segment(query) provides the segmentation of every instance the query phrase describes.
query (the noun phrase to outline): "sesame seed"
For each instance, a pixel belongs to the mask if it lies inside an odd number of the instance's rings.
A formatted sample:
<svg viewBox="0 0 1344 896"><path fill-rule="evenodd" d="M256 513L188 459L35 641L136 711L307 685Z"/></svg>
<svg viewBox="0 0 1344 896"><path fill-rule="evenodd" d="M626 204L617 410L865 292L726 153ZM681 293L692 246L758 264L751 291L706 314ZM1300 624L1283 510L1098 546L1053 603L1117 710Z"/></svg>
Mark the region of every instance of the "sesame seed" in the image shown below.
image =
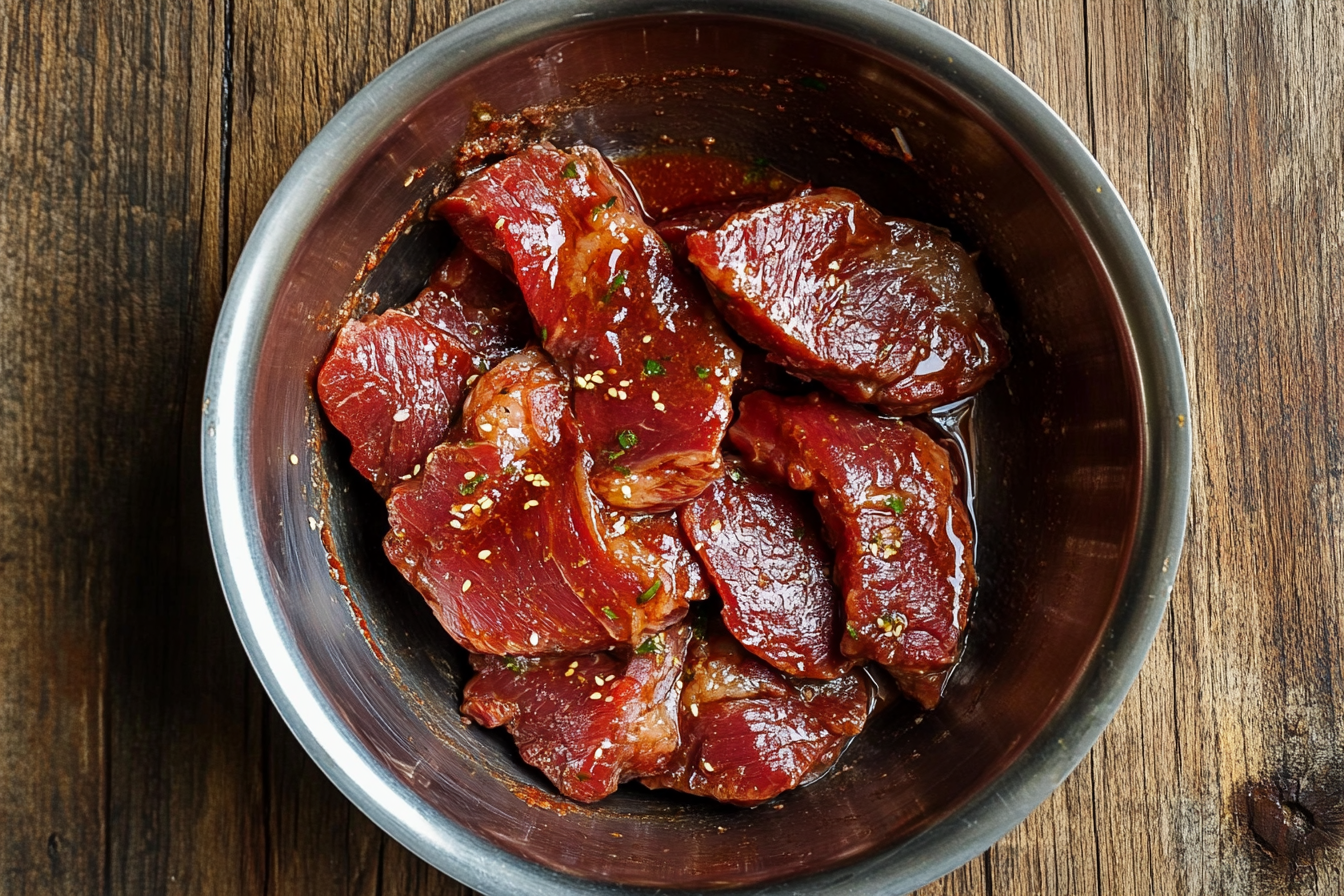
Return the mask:
<svg viewBox="0 0 1344 896"><path fill-rule="evenodd" d="M618 369L612 368L607 371L607 372L612 375L616 375L618 373Z"/></svg>
<svg viewBox="0 0 1344 896"><path fill-rule="evenodd" d="M834 271L839 270L840 266L840 262L838 260L834 260L829 263L828 268L829 270Z"/></svg>
<svg viewBox="0 0 1344 896"><path fill-rule="evenodd" d="M463 480L469 482L477 478L477 472L473 471L469 471L463 474Z"/></svg>
<svg viewBox="0 0 1344 896"><path fill-rule="evenodd" d="M418 475L422 468L420 464L416 464L413 469L412 475Z"/></svg>
<svg viewBox="0 0 1344 896"><path fill-rule="evenodd" d="M622 400L626 400L628 396L627 392L624 390L620 390L618 394L621 401Z"/></svg>
<svg viewBox="0 0 1344 896"><path fill-rule="evenodd" d="M495 221L495 229L502 229L505 224L505 219L502 215Z"/></svg>
<svg viewBox="0 0 1344 896"><path fill-rule="evenodd" d="M826 283L827 286L833 288L837 285L838 281L834 274L832 274L827 276Z"/></svg>
<svg viewBox="0 0 1344 896"><path fill-rule="evenodd" d="M539 636L537 632L532 632L529 636L529 643L533 646L537 646L539 643Z"/></svg>
<svg viewBox="0 0 1344 896"><path fill-rule="evenodd" d="M465 383L469 386L475 383L479 379L479 375L475 374L471 374Z"/></svg>
<svg viewBox="0 0 1344 896"><path fill-rule="evenodd" d="M466 592L470 590L472 584L471 580L467 579L463 583L461 587L462 592Z"/></svg>
<svg viewBox="0 0 1344 896"><path fill-rule="evenodd" d="M593 382L600 384L604 383L603 375L600 371L596 371L589 375L589 379Z"/></svg>
<svg viewBox="0 0 1344 896"><path fill-rule="evenodd" d="M493 426L489 423L483 422L479 424L479 430L484 433L489 433L493 431Z"/></svg>
<svg viewBox="0 0 1344 896"><path fill-rule="evenodd" d="M603 676L599 675L594 675L594 684L600 688L606 681Z"/></svg>
<svg viewBox="0 0 1344 896"><path fill-rule="evenodd" d="M570 677L574 675L574 668L568 668L565 673L565 677Z"/></svg>
<svg viewBox="0 0 1344 896"><path fill-rule="evenodd" d="M601 759L603 754L603 750L600 746L594 750L594 759Z"/></svg>
<svg viewBox="0 0 1344 896"><path fill-rule="evenodd" d="M618 390L614 387L608 387L607 393L609 396L614 398L618 396Z"/></svg>
<svg viewBox="0 0 1344 896"><path fill-rule="evenodd" d="M473 515L480 516L482 511L481 507L477 505L470 505L470 509Z"/></svg>
<svg viewBox="0 0 1344 896"><path fill-rule="evenodd" d="M654 402L658 402L660 399L660 394L656 391L651 392L651 397Z"/></svg>
<svg viewBox="0 0 1344 896"><path fill-rule="evenodd" d="M666 408L662 402L656 402L655 405L655 409L660 412L665 412Z"/></svg>
<svg viewBox="0 0 1344 896"><path fill-rule="evenodd" d="M706 772L713 773L715 770L713 766L706 760L701 761L702 766Z"/></svg>
<svg viewBox="0 0 1344 896"><path fill-rule="evenodd" d="M595 691L590 694L589 700L601 700L603 696L599 691Z"/></svg>
<svg viewBox="0 0 1344 896"><path fill-rule="evenodd" d="M609 695L605 698L604 702L609 703L613 702L613 697Z"/></svg>
<svg viewBox="0 0 1344 896"><path fill-rule="evenodd" d="M568 668L572 669L576 669L580 663L576 660L572 661Z"/></svg>
<svg viewBox="0 0 1344 896"><path fill-rule="evenodd" d="M622 388L628 388L632 383L632 381L628 379L624 380L621 380L619 384Z"/></svg>
<svg viewBox="0 0 1344 896"><path fill-rule="evenodd" d="M291 465L298 465L299 460L296 454L290 454L289 459Z"/></svg>
<svg viewBox="0 0 1344 896"><path fill-rule="evenodd" d="M486 497L481 498L478 504L481 510L487 510L492 507L494 502L490 497L486 496Z"/></svg>
<svg viewBox="0 0 1344 896"><path fill-rule="evenodd" d="M477 555L479 560L487 560L491 555L491 550L487 549L483 549Z"/></svg>
<svg viewBox="0 0 1344 896"><path fill-rule="evenodd" d="M642 339L643 344L649 344L652 340L652 335L645 335Z"/></svg>
<svg viewBox="0 0 1344 896"><path fill-rule="evenodd" d="M722 530L723 526L722 521L716 520L712 522L710 528L711 532L717 534Z"/></svg>
<svg viewBox="0 0 1344 896"><path fill-rule="evenodd" d="M526 510L536 506L540 503L535 499L531 499L523 503L523 509Z"/></svg>
<svg viewBox="0 0 1344 896"><path fill-rule="evenodd" d="M455 519L448 521L451 528L458 529L462 529L462 523Z"/></svg>
<svg viewBox="0 0 1344 896"><path fill-rule="evenodd" d="M410 415L410 410L407 408L401 408L396 411L393 416L393 422L403 422L409 419Z"/></svg>
<svg viewBox="0 0 1344 896"><path fill-rule="evenodd" d="M690 711L693 717L697 717L697 719L699 715L699 711L698 704L690 704Z"/></svg>
<svg viewBox="0 0 1344 896"><path fill-rule="evenodd" d="M706 543L703 542L699 542L694 545L694 550L699 551L703 549Z"/></svg>
<svg viewBox="0 0 1344 896"><path fill-rule="evenodd" d="M622 485L621 488L622 495L627 499L631 499L631 490L629 485Z"/></svg>
<svg viewBox="0 0 1344 896"><path fill-rule="evenodd" d="M415 178L414 172L406 177L403 183L403 187L408 187L414 182Z"/></svg>
<svg viewBox="0 0 1344 896"><path fill-rule="evenodd" d="M405 474L399 477L400 481L406 481L412 478L412 474Z"/></svg>

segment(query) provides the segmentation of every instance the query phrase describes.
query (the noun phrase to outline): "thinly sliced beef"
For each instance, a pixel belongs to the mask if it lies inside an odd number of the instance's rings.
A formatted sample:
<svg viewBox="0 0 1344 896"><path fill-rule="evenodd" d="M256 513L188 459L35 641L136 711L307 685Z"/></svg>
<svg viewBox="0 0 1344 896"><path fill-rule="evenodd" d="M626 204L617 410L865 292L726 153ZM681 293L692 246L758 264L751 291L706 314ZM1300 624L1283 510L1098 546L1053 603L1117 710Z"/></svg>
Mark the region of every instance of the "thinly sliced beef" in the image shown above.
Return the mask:
<svg viewBox="0 0 1344 896"><path fill-rule="evenodd" d="M533 337L531 322L518 287L460 243L432 276L429 284L403 311L431 324L459 341L470 353L472 367L478 372L483 372L526 346Z"/></svg>
<svg viewBox="0 0 1344 896"><path fill-rule="evenodd" d="M867 719L870 693L865 679L856 672L828 682L787 677L747 653L720 628L712 625L709 636L693 639L687 658L680 704L681 742L665 772L642 779L650 788L670 788L742 806L754 806L818 775L834 762L847 739L860 732Z"/></svg>
<svg viewBox="0 0 1344 896"><path fill-rule="evenodd" d="M433 210L451 223L468 246L517 280L545 347L575 384L574 411L592 453L594 490L610 504L630 510L666 510L696 495L723 470L719 447L731 416L730 395L741 357L705 296L701 285L679 270L665 244L644 220L604 159L586 146L565 153L545 144L532 146L467 179Z"/></svg>
<svg viewBox="0 0 1344 896"><path fill-rule="evenodd" d="M819 394L782 398L763 391L746 396L729 437L750 464L798 489L811 491L836 555L835 575L845 600L846 630L841 646L847 655L873 659L887 668L906 693L929 708L937 703L947 672L956 660L976 579L972 563L972 530L969 516L954 489L954 475L947 452L916 427Z"/></svg>
<svg viewBox="0 0 1344 896"><path fill-rule="evenodd" d="M689 257L712 287L727 320L742 336L769 350L774 360L801 375L815 379L851 401L872 403L891 413L917 414L974 392L1008 362L1007 342L988 294L983 290L970 255L942 229L915 221L884 217L849 190L833 188L776 203L732 218L718 230L687 236Z"/></svg>
<svg viewBox="0 0 1344 896"><path fill-rule="evenodd" d="M722 618L729 631L752 653L784 672L807 678L834 679L848 671L856 662L839 651L843 625L839 594L831 579L832 551L822 542L816 512L801 493L743 470L737 458L727 457L728 475L712 484L700 496L680 509L680 520L724 602Z"/></svg>
<svg viewBox="0 0 1344 896"><path fill-rule="evenodd" d="M466 401L459 436L435 448L419 476L395 489L388 504L391 529L383 543L390 560L425 597L448 632L470 650L490 654L535 655L588 652L624 643L633 645L685 616L688 600L701 597L705 587L693 556L678 540L654 541L643 528L617 525L602 516L589 493L584 453L569 405L568 387L552 363L533 347L502 362L479 379ZM669 531L674 526L669 517L660 524Z"/></svg>
<svg viewBox="0 0 1344 896"><path fill-rule="evenodd" d="M582 656L526 659L473 655L472 663L478 674L465 686L462 712L485 727L505 726L515 740L523 760L543 771L564 795L587 803L611 794L620 783L659 772L666 767L679 742L677 704L690 627L682 623L648 639L637 648Z"/></svg>
<svg viewBox="0 0 1344 896"><path fill-rule="evenodd" d="M317 376L317 396L329 420L352 444L351 464L385 496L395 483L409 479L447 432L458 409L471 367L471 355L458 340L413 315L395 310L347 323L340 331Z"/></svg>

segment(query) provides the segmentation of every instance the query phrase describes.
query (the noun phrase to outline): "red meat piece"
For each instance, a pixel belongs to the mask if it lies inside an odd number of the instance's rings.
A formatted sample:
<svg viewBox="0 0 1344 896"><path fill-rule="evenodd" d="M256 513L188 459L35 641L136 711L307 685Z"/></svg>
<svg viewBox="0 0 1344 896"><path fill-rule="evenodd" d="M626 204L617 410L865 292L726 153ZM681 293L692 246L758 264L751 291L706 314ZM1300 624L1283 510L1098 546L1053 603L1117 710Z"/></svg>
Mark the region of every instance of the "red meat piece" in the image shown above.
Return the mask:
<svg viewBox="0 0 1344 896"><path fill-rule="evenodd" d="M448 632L468 649L482 653L521 655L585 652L636 643L684 617L689 599L702 597L705 588L695 559L678 539L667 542L649 536L653 526L674 527L672 519L635 526L609 521L598 510L588 489L585 459L570 407L566 384L553 364L535 347L508 358L479 379L465 404L459 437L436 447L417 478L394 489L388 507L391 530L383 542L389 559L425 597Z"/></svg>
<svg viewBox="0 0 1344 896"><path fill-rule="evenodd" d="M643 779L650 788L671 788L741 806L754 806L821 774L835 761L848 739L859 733L868 718L869 692L866 680L855 672L830 682L789 678L744 652L732 638L720 630L692 642L687 658L680 703L681 742L666 771Z"/></svg>
<svg viewBox="0 0 1344 896"><path fill-rule="evenodd" d="M532 338L531 321L518 288L491 265L483 261L460 243L435 272L426 288L403 311L431 324L454 338L463 345L471 356L471 363L476 372L483 372L507 357L521 350Z"/></svg>
<svg viewBox="0 0 1344 896"><path fill-rule="evenodd" d="M611 794L620 783L662 771L679 743L677 702L690 628L683 623L651 637L638 648L584 656L525 659L472 655L472 665L479 673L465 686L462 713L486 727L505 726L515 740L523 760L543 771L562 793L575 800L591 802Z"/></svg>
<svg viewBox="0 0 1344 896"><path fill-rule="evenodd" d="M412 476L434 446L443 439L457 410L471 367L471 356L459 341L414 316L395 310L347 323L339 333L317 376L317 394L328 419L352 444L351 464L385 496L393 485Z"/></svg>
<svg viewBox="0 0 1344 896"><path fill-rule="evenodd" d="M873 659L886 667L906 693L930 709L939 699L943 682L956 658L977 576L972 566L973 537L969 515L954 491L954 476L948 453L918 428L818 394L783 398L761 391L744 397L730 438L751 464L801 490L811 491L836 557L835 576L845 600L846 631L840 646L847 655Z"/></svg>
<svg viewBox="0 0 1344 896"><path fill-rule="evenodd" d="M743 337L771 351L772 359L801 375L819 381L851 401L872 403L891 413L918 414L976 391L1009 361L1007 342L990 299L982 288L970 255L941 229L915 221L884 217L849 190L832 188L733 216L720 230L687 236L689 257L712 287L727 320Z"/></svg>
<svg viewBox="0 0 1344 896"><path fill-rule="evenodd" d="M806 678L835 679L856 664L840 652L841 619L839 594L830 577L833 555L821 540L816 513L801 493L746 472L736 458L727 458L728 474L680 509L680 520L724 602L722 619L733 636L754 654L784 672Z"/></svg>
<svg viewBox="0 0 1344 896"><path fill-rule="evenodd" d="M534 145L467 179L433 210L448 219L468 246L517 280L547 350L577 386L573 408L593 455L592 488L611 505L633 510L666 510L695 496L722 471L720 444L732 413L730 395L741 357L703 293L703 288L679 270L665 244L647 224L601 155L585 146L564 153L548 145Z"/></svg>

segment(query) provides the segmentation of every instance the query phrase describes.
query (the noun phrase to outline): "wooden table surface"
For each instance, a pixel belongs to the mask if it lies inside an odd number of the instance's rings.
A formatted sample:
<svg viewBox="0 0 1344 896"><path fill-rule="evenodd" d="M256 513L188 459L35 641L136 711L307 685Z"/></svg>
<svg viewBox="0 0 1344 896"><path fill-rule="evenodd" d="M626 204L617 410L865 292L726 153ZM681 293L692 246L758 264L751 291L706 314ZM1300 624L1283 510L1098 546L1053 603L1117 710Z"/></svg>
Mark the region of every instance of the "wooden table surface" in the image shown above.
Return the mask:
<svg viewBox="0 0 1344 896"><path fill-rule="evenodd" d="M464 894L466 890L419 861L352 808L306 756L271 707L242 652L217 584L204 526L197 443L202 383L212 329L231 268L268 195L303 146L350 95L409 49L490 2L399 0L0 0L0 612L0 893ZM1240 0L906 0L994 55L1044 97L1092 149L1133 211L1169 289L1192 388L1197 439L1187 549L1167 616L1136 685L1101 741L1056 794L987 853L922 892L932 894L1344 892L1344 672L1339 651L1344 575L1344 8L1323 3Z"/></svg>

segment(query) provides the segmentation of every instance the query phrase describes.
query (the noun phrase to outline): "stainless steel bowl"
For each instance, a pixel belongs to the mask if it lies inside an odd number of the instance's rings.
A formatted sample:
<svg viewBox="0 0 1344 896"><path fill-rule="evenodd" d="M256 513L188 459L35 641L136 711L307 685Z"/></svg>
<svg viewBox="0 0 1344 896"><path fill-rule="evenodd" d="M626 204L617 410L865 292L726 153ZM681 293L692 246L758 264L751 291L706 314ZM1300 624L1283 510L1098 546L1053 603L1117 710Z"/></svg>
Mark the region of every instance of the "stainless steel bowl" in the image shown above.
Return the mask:
<svg viewBox="0 0 1344 896"><path fill-rule="evenodd" d="M956 35L883 0L512 0L432 39L367 86L318 134L273 195L238 264L214 338L203 430L205 492L218 567L241 638L272 700L312 757L361 810L431 864L487 894L613 893L621 886L844 894L900 893L944 874L989 846L1041 802L1090 748L1126 693L1153 638L1174 580L1187 507L1191 433L1181 357L1162 287L1135 226L1107 178L1067 127L1017 79ZM767 808L743 811L630 786L595 807L570 807L516 757L506 736L461 723L457 714L464 658L380 555L381 507L323 434L310 383L367 253L416 200L426 198L478 100L505 111L567 98L551 129L557 142L583 140L610 152L671 142L768 159L793 175L855 188L881 209L942 222L982 252L981 265L1013 339L1015 364L978 399L976 433L982 582L964 659L939 709L920 718L900 707L879 715L830 777ZM405 301L423 281L443 233L422 224L396 245L373 282L384 301ZM324 536L343 564L349 596L330 573Z"/></svg>

